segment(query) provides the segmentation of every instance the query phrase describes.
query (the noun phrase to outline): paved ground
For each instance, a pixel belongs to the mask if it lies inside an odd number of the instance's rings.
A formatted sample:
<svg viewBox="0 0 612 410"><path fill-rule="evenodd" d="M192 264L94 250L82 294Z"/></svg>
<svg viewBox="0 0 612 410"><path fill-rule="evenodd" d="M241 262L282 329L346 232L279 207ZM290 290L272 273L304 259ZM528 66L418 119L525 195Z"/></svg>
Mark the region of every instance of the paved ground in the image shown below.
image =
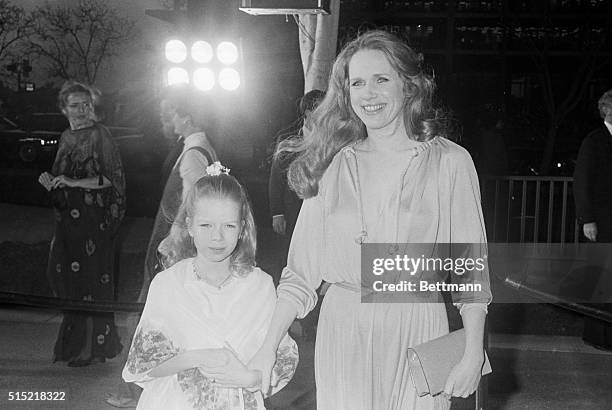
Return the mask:
<svg viewBox="0 0 612 410"><path fill-rule="evenodd" d="M489 391L487 409L606 409L612 401L612 355L585 346L578 337L580 321L559 313L548 305L531 306L528 310L502 305L493 306L489 352L494 372L488 379ZM103 402L106 392L112 391L119 378L123 363L120 358L83 368L69 368L59 363L51 364L51 353L61 318L58 311L0 305L0 405L0 409L50 408L81 409L112 409ZM51 234L49 209L0 204L0 244L15 243L39 244L49 239ZM122 244L120 256L122 286L120 296L129 301L134 295L143 251L150 226L150 218L127 218L122 229ZM299 340L301 360L295 379L271 400L270 407L278 409L314 409L313 342ZM67 400L63 402L8 402L9 391L65 391ZM260 233L260 266L271 273L279 268L273 249L277 248L278 240L264 228ZM124 341L129 339L124 330L126 314L118 314L117 322ZM470 401L456 401L453 409L470 409Z"/></svg>
<svg viewBox="0 0 612 410"><path fill-rule="evenodd" d="M489 351L494 373L488 377L489 392L487 409L565 409L569 410L606 409L612 400L612 381L610 377L612 366L612 355L587 348L575 337L535 336L494 334L491 338ZM119 358L84 368L70 368L63 364L51 362L51 352L61 317L59 313L32 309L4 307L0 312L0 367L0 409L40 408L67 409L113 409L102 401L108 391L112 391L119 377L123 364ZM299 369L291 384L273 398L270 403L273 409L314 409L313 342L299 340L300 355L301 359ZM8 391L62 391L66 393L66 402L8 402ZM454 403L454 409L469 409L470 400ZM125 315L119 315L118 322L120 333L124 332Z"/></svg>
<svg viewBox="0 0 612 410"><path fill-rule="evenodd" d="M113 409L103 401L106 394L112 391L119 380L123 364L122 359L118 357L103 364L97 364L82 368L68 368L65 363L52 363L51 358L54 343L62 316L58 313L43 310L6 307L0 310L0 348L0 409L42 408L63 409ZM297 401L307 405L309 396L313 396L314 376L312 366L314 349L312 343L299 340L301 362L293 382L274 397L270 404L274 407L283 408L292 408L291 403ZM15 402L7 400L9 391L60 391L66 393L66 400L62 402ZM119 315L117 323L122 340L128 340L128 336L125 332L125 315Z"/></svg>

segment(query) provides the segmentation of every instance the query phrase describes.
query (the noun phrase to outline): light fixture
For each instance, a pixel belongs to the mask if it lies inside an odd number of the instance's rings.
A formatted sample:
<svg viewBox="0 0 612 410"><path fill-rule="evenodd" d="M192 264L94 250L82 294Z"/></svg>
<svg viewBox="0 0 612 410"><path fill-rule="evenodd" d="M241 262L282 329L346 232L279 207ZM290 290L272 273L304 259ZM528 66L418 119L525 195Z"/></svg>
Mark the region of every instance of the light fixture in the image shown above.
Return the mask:
<svg viewBox="0 0 612 410"><path fill-rule="evenodd" d="M201 64L209 63L213 58L213 49L211 45L205 41L199 40L194 42L191 48L191 55L192 59L198 63L203 63Z"/></svg>
<svg viewBox="0 0 612 410"><path fill-rule="evenodd" d="M219 76L219 83L222 88L226 90L231 91L235 90L239 87L241 82L240 79L240 75L236 69L230 68L225 68L220 71Z"/></svg>
<svg viewBox="0 0 612 410"><path fill-rule="evenodd" d="M238 49L235 44L225 41L220 43L217 47L217 57L220 62L226 65L234 64L238 59L239 55L238 54Z"/></svg>
<svg viewBox="0 0 612 410"><path fill-rule="evenodd" d="M195 70L193 76L193 83L195 87L203 91L207 91L212 89L215 84L215 76L213 71L210 68L202 67Z"/></svg>
<svg viewBox="0 0 612 410"><path fill-rule="evenodd" d="M240 0L239 6L239 10L254 15L282 15L305 14L330 14L330 0L244 0Z"/></svg>
<svg viewBox="0 0 612 410"><path fill-rule="evenodd" d="M189 76L187 70L181 67L173 67L168 70L167 75L167 79L168 85L172 85L183 84L189 83Z"/></svg>
<svg viewBox="0 0 612 410"><path fill-rule="evenodd" d="M165 50L165 55L168 60L173 63L180 63L184 61L187 57L187 50L186 46L182 41L178 40L171 40L166 43Z"/></svg>

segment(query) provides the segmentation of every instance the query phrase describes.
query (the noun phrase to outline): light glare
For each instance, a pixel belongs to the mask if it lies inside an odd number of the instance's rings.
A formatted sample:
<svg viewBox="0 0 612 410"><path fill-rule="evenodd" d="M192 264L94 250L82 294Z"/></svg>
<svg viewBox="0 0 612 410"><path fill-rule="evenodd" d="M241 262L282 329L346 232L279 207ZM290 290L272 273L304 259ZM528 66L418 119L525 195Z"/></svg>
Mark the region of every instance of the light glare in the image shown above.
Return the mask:
<svg viewBox="0 0 612 410"><path fill-rule="evenodd" d="M171 40L166 43L165 50L165 54L167 59L171 62L176 63L180 63L184 61L187 57L187 50L186 46L182 41L178 40Z"/></svg>
<svg viewBox="0 0 612 410"><path fill-rule="evenodd" d="M239 87L241 82L240 79L240 75L235 69L229 68L225 68L220 71L219 76L219 81L220 85L223 89L231 91L235 90Z"/></svg>
<svg viewBox="0 0 612 410"><path fill-rule="evenodd" d="M168 70L167 77L168 85L172 85L183 84L189 83L189 78L188 71L183 68L177 67L173 67Z"/></svg>
<svg viewBox="0 0 612 410"><path fill-rule="evenodd" d="M191 55L193 60L199 63L209 63L213 58L213 48L208 42L204 41L197 41L192 44Z"/></svg>
<svg viewBox="0 0 612 410"><path fill-rule="evenodd" d="M195 87L203 91L207 91L212 89L215 84L215 78L214 73L211 69L207 68L199 68L194 71L194 75L193 79Z"/></svg>
<svg viewBox="0 0 612 410"><path fill-rule="evenodd" d="M217 57L221 63L228 65L235 63L238 59L238 51L237 47L233 43L225 41L220 43L217 47Z"/></svg>

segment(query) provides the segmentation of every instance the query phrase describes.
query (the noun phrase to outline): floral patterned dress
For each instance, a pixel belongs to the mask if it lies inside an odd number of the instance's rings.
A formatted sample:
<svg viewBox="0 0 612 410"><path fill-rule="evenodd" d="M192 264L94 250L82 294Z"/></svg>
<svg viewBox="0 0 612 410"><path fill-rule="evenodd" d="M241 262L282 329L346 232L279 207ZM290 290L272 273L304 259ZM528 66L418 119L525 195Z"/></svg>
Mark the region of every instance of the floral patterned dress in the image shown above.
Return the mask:
<svg viewBox="0 0 612 410"><path fill-rule="evenodd" d="M271 277L256 267L245 277L235 278L220 289L198 279L193 270L193 257L182 261L155 276L151 283L145 307L136 331L122 377L127 382L135 382L144 389L138 404L138 409L192 409L233 410L264 409L261 392L252 393L241 388L223 388L215 385L195 367L170 376L156 378L149 376L149 372L160 364L182 352L195 349L220 348L227 344L234 350L243 363L247 363L255 354L262 344L271 320L276 301L276 295ZM298 357L297 345L288 335L280 343L272 380L280 380L272 393L278 391L290 381L297 367Z"/></svg>
<svg viewBox="0 0 612 410"><path fill-rule="evenodd" d="M108 130L96 122L93 126L77 130L65 130L61 137L57 155L51 171L54 176L63 175L76 179L95 177L104 177L113 183L111 187L96 190L77 188L59 188L51 191L55 218L55 231L51 244L47 275L52 289L58 297L71 300L110 301L114 300L114 238L125 211L125 181L119 152ZM109 358L116 356L122 349L116 331L113 313L94 313L66 311L59 332L54 351L54 361L69 361L77 357L86 343L87 321L90 316L93 321L92 357Z"/></svg>

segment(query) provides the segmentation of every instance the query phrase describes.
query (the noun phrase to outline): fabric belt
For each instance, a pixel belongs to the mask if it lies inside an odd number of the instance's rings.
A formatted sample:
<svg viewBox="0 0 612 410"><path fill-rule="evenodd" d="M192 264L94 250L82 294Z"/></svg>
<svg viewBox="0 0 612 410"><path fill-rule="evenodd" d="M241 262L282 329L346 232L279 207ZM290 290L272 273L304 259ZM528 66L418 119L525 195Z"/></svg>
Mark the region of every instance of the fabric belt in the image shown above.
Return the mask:
<svg viewBox="0 0 612 410"><path fill-rule="evenodd" d="M344 289L347 290L360 294L367 294L374 293L373 289L372 288L364 287L358 284L351 283L345 282L336 282L331 284L334 285Z"/></svg>

